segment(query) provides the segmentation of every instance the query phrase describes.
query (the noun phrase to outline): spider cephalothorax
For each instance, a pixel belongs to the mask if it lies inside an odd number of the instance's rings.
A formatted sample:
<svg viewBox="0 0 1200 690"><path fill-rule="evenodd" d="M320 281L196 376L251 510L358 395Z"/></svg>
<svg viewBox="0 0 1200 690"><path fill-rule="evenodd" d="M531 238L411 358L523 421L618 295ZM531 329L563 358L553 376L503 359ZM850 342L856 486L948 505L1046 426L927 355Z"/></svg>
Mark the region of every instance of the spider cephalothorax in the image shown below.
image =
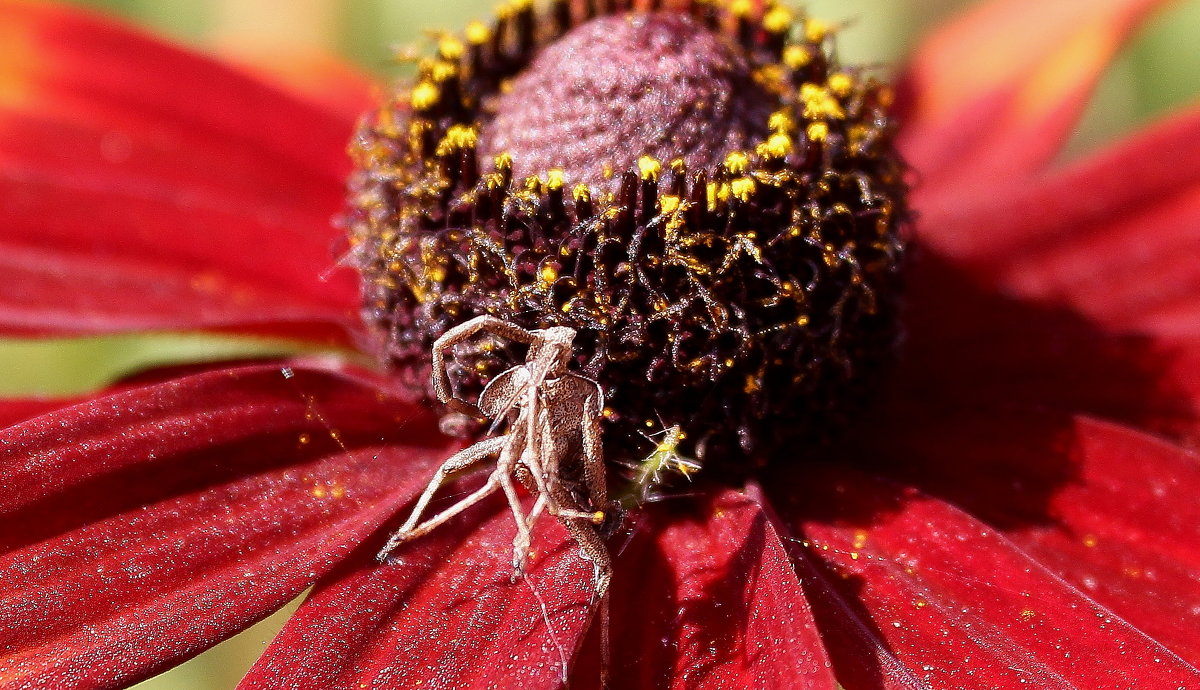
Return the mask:
<svg viewBox="0 0 1200 690"><path fill-rule="evenodd" d="M743 471L748 448L760 462L784 439L820 436L869 387L892 352L896 333L896 285L903 244L898 231L906 215L902 166L893 150L889 89L861 71L837 64L828 27L770 3L760 13L751 2L649 2L602 9L593 2L558 0L539 10L527 1L510 3L492 26L472 24L463 38L441 37L435 56L420 61L417 75L365 121L352 148L360 169L353 178L349 231L364 278L364 315L382 332L387 361L426 388L430 347L442 334L478 315L489 315L528 330L563 326L575 331L573 365L606 392L605 437L611 458L638 459L648 452L643 433L680 426L684 453L698 455L708 466ZM458 359L452 373L464 391L478 391L493 377L524 360L522 352L487 343Z"/></svg>

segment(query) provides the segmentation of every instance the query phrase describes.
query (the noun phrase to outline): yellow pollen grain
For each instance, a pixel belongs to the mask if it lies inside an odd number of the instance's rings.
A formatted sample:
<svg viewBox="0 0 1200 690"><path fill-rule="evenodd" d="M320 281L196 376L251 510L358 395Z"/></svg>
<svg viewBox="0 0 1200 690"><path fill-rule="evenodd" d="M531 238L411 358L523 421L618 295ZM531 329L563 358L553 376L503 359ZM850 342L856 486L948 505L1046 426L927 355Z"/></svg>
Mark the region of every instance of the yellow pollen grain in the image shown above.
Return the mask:
<svg viewBox="0 0 1200 690"><path fill-rule="evenodd" d="M1023 621L1029 621L1036 617L1036 612L1031 609L1025 609L1021 611L1020 616Z"/></svg>
<svg viewBox="0 0 1200 690"><path fill-rule="evenodd" d="M445 36L439 41L438 50L439 55L445 60L452 61L456 61L461 58L465 50L463 43L453 36Z"/></svg>
<svg viewBox="0 0 1200 690"><path fill-rule="evenodd" d="M551 264L545 264L540 271L540 280L546 284L551 284L559 277L559 273L556 267Z"/></svg>
<svg viewBox="0 0 1200 690"><path fill-rule="evenodd" d="M771 136L762 144L757 149L759 154L764 157L777 158L783 158L793 151L793 143L791 138L787 134L777 133Z"/></svg>
<svg viewBox="0 0 1200 690"><path fill-rule="evenodd" d="M661 197L660 202L661 213L664 215L669 215L674 213L679 209L681 201L679 197L674 195L665 195Z"/></svg>
<svg viewBox="0 0 1200 690"><path fill-rule="evenodd" d="M866 544L869 537L866 531L859 530L855 532L853 543L853 549L862 549Z"/></svg>
<svg viewBox="0 0 1200 690"><path fill-rule="evenodd" d="M840 97L846 97L853 91L854 81L850 75L843 73L835 73L829 77L827 81L829 89L836 95Z"/></svg>
<svg viewBox="0 0 1200 690"><path fill-rule="evenodd" d="M784 49L782 58L784 64L793 70L798 70L808 65L812 61L812 56L808 49L801 45L789 45Z"/></svg>
<svg viewBox="0 0 1200 690"><path fill-rule="evenodd" d="M547 180L546 185L549 190L555 191L560 190L564 187L565 181L565 172L561 169L555 168L549 170L547 173Z"/></svg>
<svg viewBox="0 0 1200 690"><path fill-rule="evenodd" d="M811 141L820 142L824 141L828 136L830 132L829 125L824 122L813 122L808 125L806 129L806 135Z"/></svg>
<svg viewBox="0 0 1200 690"><path fill-rule="evenodd" d="M770 33L777 34L784 34L790 31L794 20L794 15L792 11L786 7L782 6L776 6L767 11L763 18L763 28Z"/></svg>
<svg viewBox="0 0 1200 690"><path fill-rule="evenodd" d="M306 433L300 433L298 439L298 443L301 445L306 445L311 442L311 438L310 434Z"/></svg>
<svg viewBox="0 0 1200 690"><path fill-rule="evenodd" d="M1095 535L1090 534L1083 536L1083 543L1085 547L1092 548L1096 547L1098 543L1098 539Z"/></svg>
<svg viewBox="0 0 1200 690"><path fill-rule="evenodd" d="M435 84L428 82L421 82L411 91L410 102L413 108L418 111L423 111L428 110L437 104L441 96L440 90Z"/></svg>
<svg viewBox="0 0 1200 690"><path fill-rule="evenodd" d="M749 202L756 190L756 183L752 178L746 177L741 177L730 182L730 191L732 196L743 202Z"/></svg>
<svg viewBox="0 0 1200 690"><path fill-rule="evenodd" d="M744 153L735 151L728 154L725 160L724 164L726 168L731 174L738 175L745 174L749 167L749 157Z"/></svg>
<svg viewBox="0 0 1200 690"><path fill-rule="evenodd" d="M795 121L789 112L785 110L775 112L771 115L768 121L768 128L775 132L787 132L792 130L795 126Z"/></svg>
<svg viewBox="0 0 1200 690"><path fill-rule="evenodd" d="M830 25L825 22L818 19L808 19L805 23L804 31L806 40L813 43L819 43L825 40L831 29Z"/></svg>
<svg viewBox="0 0 1200 690"><path fill-rule="evenodd" d="M457 124L450 127L445 135L438 145L436 153L440 156L450 155L454 153L475 148L477 144L477 132L473 126Z"/></svg>
<svg viewBox="0 0 1200 690"><path fill-rule="evenodd" d="M656 159L649 155L640 157L637 163L640 175L643 180L654 181L658 181L661 171L661 163Z"/></svg>
<svg viewBox="0 0 1200 690"><path fill-rule="evenodd" d="M428 71L429 78L436 83L443 83L453 78L458 75L458 66L456 63L444 61L437 61L430 65Z"/></svg>
<svg viewBox="0 0 1200 690"><path fill-rule="evenodd" d="M327 491L324 487L316 486L311 491L311 495L317 498L323 498L327 495Z"/></svg>
<svg viewBox="0 0 1200 690"><path fill-rule="evenodd" d="M479 21L472 21L466 26L465 35L468 42L474 45L478 45L483 44L489 41L491 37L491 30L487 25Z"/></svg>
<svg viewBox="0 0 1200 690"><path fill-rule="evenodd" d="M808 119L845 119L845 113L841 105L829 89L814 83L808 82L800 87L799 96L803 106L803 116Z"/></svg>

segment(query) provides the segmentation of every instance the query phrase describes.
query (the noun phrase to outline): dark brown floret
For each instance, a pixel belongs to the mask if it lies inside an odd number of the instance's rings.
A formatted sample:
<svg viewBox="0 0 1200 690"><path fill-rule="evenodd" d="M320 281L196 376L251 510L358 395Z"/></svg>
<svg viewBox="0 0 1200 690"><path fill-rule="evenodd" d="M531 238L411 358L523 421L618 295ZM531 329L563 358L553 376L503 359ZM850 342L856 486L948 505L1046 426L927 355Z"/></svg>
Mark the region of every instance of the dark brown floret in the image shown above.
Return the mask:
<svg viewBox="0 0 1200 690"><path fill-rule="evenodd" d="M789 11L771 5L762 17L749 12L750 3L682 2L676 11L592 18L593 4L555 2L539 16L526 1L507 7L494 27L470 26L465 41L444 37L435 57L421 63L419 77L364 123L352 148L359 168L352 180L349 231L363 276L365 317L381 330L387 362L425 388L430 344L447 329L484 313L530 328L565 325L577 330L577 368L603 386L608 398L605 439L609 457L637 461L651 450L643 435L678 425L685 433L683 452L697 455L708 468L743 472L782 448L826 435L875 382L894 349L905 186L893 146L889 88L835 61L823 26L801 21L799 42L785 40L793 26ZM499 346L461 353L454 376L467 396L523 357Z"/></svg>

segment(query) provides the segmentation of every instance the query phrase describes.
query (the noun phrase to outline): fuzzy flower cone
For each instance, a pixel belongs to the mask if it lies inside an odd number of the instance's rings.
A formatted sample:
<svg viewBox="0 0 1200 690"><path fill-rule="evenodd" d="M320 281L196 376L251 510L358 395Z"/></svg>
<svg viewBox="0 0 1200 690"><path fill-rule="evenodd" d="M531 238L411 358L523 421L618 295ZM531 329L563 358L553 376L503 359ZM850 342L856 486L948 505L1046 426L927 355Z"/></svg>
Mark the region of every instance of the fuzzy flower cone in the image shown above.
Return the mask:
<svg viewBox="0 0 1200 690"><path fill-rule="evenodd" d="M929 35L893 88L835 59L829 27L769 3L662 2L633 15L587 3L511 4L491 23L440 40L414 81L372 97L345 85L285 91L97 17L42 2L0 0L0 333L27 338L186 330L287 338L336 347L343 356L233 362L148 371L78 400L0 400L0 687L124 687L188 659L314 589L242 683L247 688L593 688L606 676L611 688L1199 688L1200 676L1200 111L1187 111L1075 164L1052 163L1107 62L1157 0L991 0ZM614 572L602 617L594 559L580 556L580 523L543 515L519 577L513 578L514 516L500 493L377 558L443 462L487 433L487 421L449 415L430 387L430 347L440 335L482 313L527 330L566 326L576 334L568 370L602 387L606 499L625 499L628 515L601 530ZM525 356L492 339L451 351L453 386L465 399ZM441 511L482 481L469 473L430 504ZM615 507L569 484L569 503L616 515Z"/></svg>

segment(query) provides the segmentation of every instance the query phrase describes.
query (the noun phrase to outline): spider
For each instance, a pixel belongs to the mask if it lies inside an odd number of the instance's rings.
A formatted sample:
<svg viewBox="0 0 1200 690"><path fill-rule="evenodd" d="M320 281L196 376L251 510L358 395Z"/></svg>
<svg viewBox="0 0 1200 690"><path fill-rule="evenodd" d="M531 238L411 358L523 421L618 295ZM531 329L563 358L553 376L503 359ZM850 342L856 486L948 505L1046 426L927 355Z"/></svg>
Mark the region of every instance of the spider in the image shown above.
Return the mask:
<svg viewBox="0 0 1200 690"><path fill-rule="evenodd" d="M382 562L398 545L424 535L500 489L504 492L518 529L513 545L513 578L521 575L531 542L531 528L544 511L559 519L578 543L585 557L593 562L596 597L603 601L612 575L611 561L600 529L608 511L619 509L608 498L601 438L603 394L597 382L569 371L575 329L560 326L531 331L485 314L446 331L432 346L433 387L438 400L457 413L493 420L492 430L507 422L506 434L486 438L452 456L439 468L418 501L411 515L378 554ZM453 396L446 366L446 352L482 332L528 345L526 362L498 374L481 392L475 405ZM483 486L459 502L423 522L419 522L434 495L450 476L496 455L497 465ZM514 478L538 497L527 517L515 489ZM577 475L583 492L572 491Z"/></svg>

